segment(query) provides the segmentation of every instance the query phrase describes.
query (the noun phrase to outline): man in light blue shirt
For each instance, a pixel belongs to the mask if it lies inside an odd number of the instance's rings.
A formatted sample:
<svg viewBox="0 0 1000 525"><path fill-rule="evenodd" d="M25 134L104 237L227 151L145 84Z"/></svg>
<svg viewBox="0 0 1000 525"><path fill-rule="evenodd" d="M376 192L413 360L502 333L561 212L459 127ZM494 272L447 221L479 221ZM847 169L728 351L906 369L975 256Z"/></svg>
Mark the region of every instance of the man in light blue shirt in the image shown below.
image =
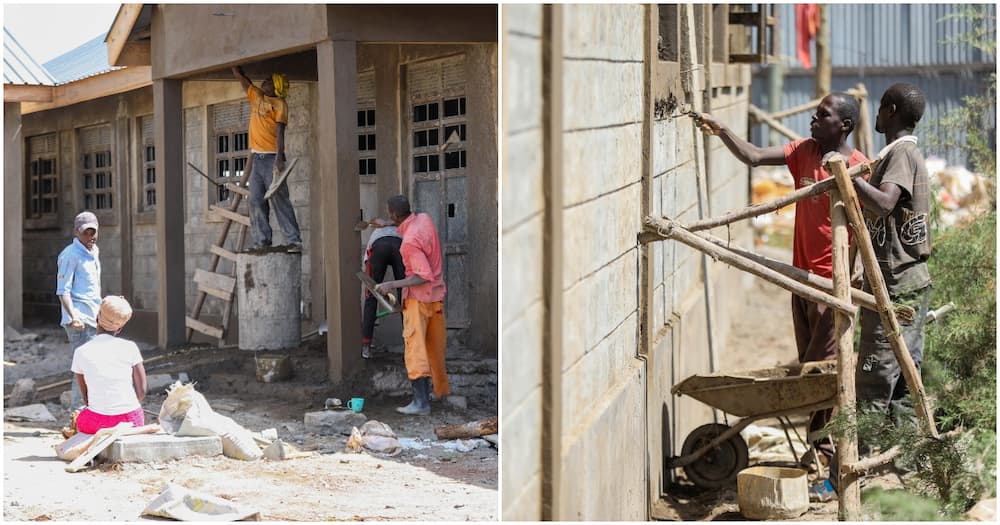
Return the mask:
<svg viewBox="0 0 1000 525"><path fill-rule="evenodd" d="M99 250L96 244L99 224L95 215L87 210L76 216L74 223L75 240L58 255L58 268L56 292L61 305L62 315L60 323L66 331L72 350L87 342L96 335L97 313L101 303ZM73 380L71 390L71 410L75 410L84 404L78 384Z"/></svg>

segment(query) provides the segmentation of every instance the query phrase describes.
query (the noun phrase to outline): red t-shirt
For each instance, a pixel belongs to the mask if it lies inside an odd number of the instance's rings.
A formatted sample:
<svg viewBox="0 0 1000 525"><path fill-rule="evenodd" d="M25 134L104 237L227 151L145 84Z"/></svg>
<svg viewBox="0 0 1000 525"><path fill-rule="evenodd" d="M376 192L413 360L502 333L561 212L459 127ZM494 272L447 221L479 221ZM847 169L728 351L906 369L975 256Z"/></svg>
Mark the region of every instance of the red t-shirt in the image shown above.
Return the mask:
<svg viewBox="0 0 1000 525"><path fill-rule="evenodd" d="M446 294L446 287L443 277L443 262L440 242L435 225L429 216L423 213L413 213L396 228L402 238L400 253L408 276L415 274L429 282L419 285L405 288L403 297L413 297L423 303L443 301Z"/></svg>
<svg viewBox="0 0 1000 525"><path fill-rule="evenodd" d="M793 244L793 265L827 278L832 277L832 232L829 193L819 195L796 202ZM829 173L821 166L822 154L819 144L813 138L806 138L784 145L784 151L786 163L794 180L796 190L806 187L830 177ZM860 151L854 148L848 160L848 167L868 160Z"/></svg>

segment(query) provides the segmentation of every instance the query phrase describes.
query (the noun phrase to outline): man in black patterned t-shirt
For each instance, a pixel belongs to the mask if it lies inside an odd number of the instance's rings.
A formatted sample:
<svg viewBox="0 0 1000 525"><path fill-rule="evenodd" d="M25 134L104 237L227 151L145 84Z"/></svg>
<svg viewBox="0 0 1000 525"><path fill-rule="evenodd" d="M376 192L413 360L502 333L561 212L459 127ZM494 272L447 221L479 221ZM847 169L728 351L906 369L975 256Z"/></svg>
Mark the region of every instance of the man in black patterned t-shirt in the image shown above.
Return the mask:
<svg viewBox="0 0 1000 525"><path fill-rule="evenodd" d="M870 179L854 178L854 184L864 208L865 220L882 275L893 303L912 306L917 313L911 323L900 323L903 338L918 370L922 362L925 320L929 302L931 283L927 262L931 250L929 220L930 197L927 171L913 131L925 108L925 99L920 89L910 84L898 83L889 87L882 97L875 125L876 131L885 134L887 145L879 155L883 159ZM877 313L863 309L861 321L861 335L856 380L858 406L871 405L898 418L900 409L908 410L909 402L902 402L908 390ZM865 282L865 290L871 292L870 283Z"/></svg>

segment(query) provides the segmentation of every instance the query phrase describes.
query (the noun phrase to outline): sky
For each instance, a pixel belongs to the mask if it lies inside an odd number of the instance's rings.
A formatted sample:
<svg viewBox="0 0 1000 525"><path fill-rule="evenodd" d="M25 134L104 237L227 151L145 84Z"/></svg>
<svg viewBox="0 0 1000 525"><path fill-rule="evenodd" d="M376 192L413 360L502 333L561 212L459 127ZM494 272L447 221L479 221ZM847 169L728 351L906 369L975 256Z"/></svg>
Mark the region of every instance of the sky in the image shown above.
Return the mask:
<svg viewBox="0 0 1000 525"><path fill-rule="evenodd" d="M3 24L37 62L42 64L108 31L121 4L47 4L3 3Z"/></svg>

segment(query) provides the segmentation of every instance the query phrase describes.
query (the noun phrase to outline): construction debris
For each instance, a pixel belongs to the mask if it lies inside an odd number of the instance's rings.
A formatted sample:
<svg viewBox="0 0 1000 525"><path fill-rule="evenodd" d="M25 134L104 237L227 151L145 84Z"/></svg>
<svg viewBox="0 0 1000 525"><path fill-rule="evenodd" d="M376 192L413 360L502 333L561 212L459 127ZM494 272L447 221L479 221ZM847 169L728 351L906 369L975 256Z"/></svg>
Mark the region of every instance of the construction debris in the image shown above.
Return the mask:
<svg viewBox="0 0 1000 525"><path fill-rule="evenodd" d="M179 436L203 436L218 435L222 440L223 454L229 457L242 460L255 460L261 458L262 454L253 437L252 433L228 417L214 412L203 395L194 390L194 383L184 384L177 382L168 389L168 395L161 408L159 415L159 420L166 430Z"/></svg>
<svg viewBox="0 0 1000 525"><path fill-rule="evenodd" d="M218 497L196 493L176 484L167 483L159 496L155 499L142 511L142 515L158 517L182 521L239 521L243 520L258 521L262 518L258 510L249 508Z"/></svg>
<svg viewBox="0 0 1000 525"><path fill-rule="evenodd" d="M34 400L36 390L34 380L30 378L23 378L16 381L10 395L7 405L13 407L21 406L31 404Z"/></svg>
<svg viewBox="0 0 1000 525"><path fill-rule="evenodd" d="M31 422L52 422L57 421L44 404L32 404L25 406L4 409L4 418L8 421Z"/></svg>
<svg viewBox="0 0 1000 525"><path fill-rule="evenodd" d="M324 410L322 411L309 412L304 415L304 419L305 431L313 433L323 435L350 434L352 427L360 427L367 421L367 417L361 413L357 413L347 410Z"/></svg>
<svg viewBox="0 0 1000 525"><path fill-rule="evenodd" d="M446 425L435 428L435 434L438 439L474 438L486 435L498 433L498 417L495 416L490 418L457 425Z"/></svg>
<svg viewBox="0 0 1000 525"><path fill-rule="evenodd" d="M353 452L360 452L364 450L383 456L397 456L403 448L397 436L387 424L373 420L362 425L360 429L352 428L351 435L347 443L347 449Z"/></svg>

